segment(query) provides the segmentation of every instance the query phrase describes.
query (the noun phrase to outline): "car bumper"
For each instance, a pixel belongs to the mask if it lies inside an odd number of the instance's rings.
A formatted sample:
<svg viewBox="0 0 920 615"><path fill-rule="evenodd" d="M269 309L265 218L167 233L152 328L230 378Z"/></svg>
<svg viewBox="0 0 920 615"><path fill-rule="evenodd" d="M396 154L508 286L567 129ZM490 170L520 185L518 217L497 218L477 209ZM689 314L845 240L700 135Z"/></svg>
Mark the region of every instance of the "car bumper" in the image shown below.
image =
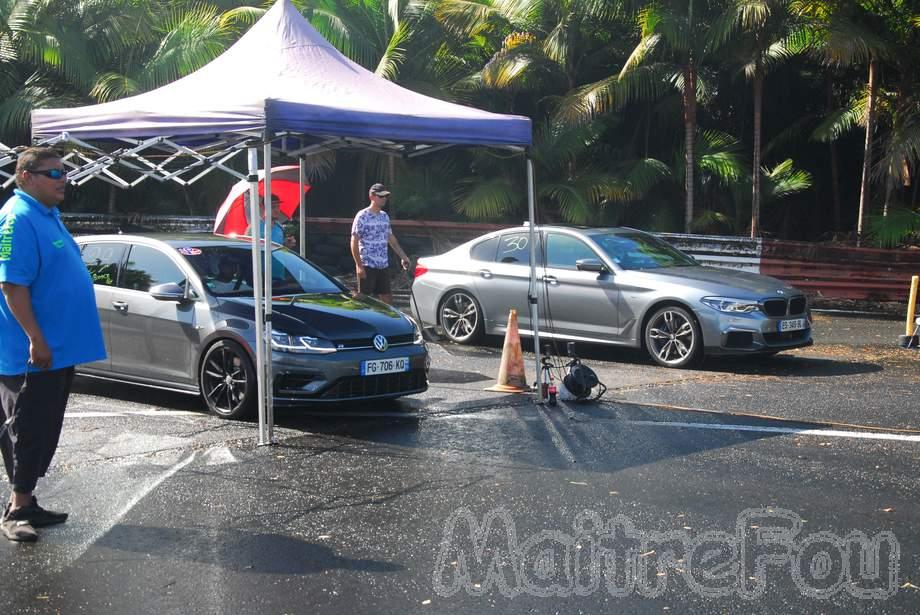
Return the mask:
<svg viewBox="0 0 920 615"><path fill-rule="evenodd" d="M804 347L813 345L811 322L807 315L803 314L781 318L766 317L761 314L741 315L726 315L711 310L707 313L698 313L707 354L736 355L770 353ZM805 329L780 332L780 323L785 320L798 320L803 319L805 323Z"/></svg>
<svg viewBox="0 0 920 615"><path fill-rule="evenodd" d="M338 352L327 355L301 355L273 352L273 362L274 402L279 405L291 405L394 398L427 390L430 360L425 345L413 345L391 347L384 352L368 350ZM399 358L409 358L410 371L366 376L361 375L362 361Z"/></svg>

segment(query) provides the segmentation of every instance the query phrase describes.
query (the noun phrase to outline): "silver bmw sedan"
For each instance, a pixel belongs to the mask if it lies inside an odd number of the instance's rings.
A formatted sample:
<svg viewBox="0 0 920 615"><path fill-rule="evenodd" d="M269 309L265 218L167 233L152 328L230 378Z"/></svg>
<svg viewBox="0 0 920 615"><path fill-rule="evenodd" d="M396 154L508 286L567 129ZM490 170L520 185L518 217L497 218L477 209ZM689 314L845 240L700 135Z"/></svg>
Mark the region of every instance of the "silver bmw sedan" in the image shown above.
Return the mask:
<svg viewBox="0 0 920 615"><path fill-rule="evenodd" d="M811 321L805 294L779 280L756 274L702 265L654 235L628 228L578 228L555 226L535 228L538 312L540 337L644 348L655 362L666 367L686 367L711 354L771 354L812 344ZM529 228L525 226L488 233L440 255L418 259L412 289L421 323L438 327L452 342L472 343L485 334L504 334L511 308L517 311L521 335L533 335L528 299L530 280Z"/></svg>

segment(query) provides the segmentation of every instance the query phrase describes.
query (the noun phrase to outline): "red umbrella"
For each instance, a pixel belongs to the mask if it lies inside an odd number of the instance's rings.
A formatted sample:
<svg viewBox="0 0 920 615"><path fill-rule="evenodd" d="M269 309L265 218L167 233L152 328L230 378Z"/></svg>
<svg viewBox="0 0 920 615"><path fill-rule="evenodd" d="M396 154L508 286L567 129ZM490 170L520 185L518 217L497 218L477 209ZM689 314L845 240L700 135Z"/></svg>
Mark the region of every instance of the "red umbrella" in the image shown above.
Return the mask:
<svg viewBox="0 0 920 615"><path fill-rule="evenodd" d="M247 197L250 186L249 181L241 180L233 186L217 212L213 232L222 235L245 235L249 224L249 213L247 205ZM282 213L291 219L299 207L300 201L299 165L272 167L272 179L271 186L272 194L280 198L281 204L280 208ZM264 170L259 170L259 195L264 197ZM308 192L312 186L306 184L302 187L304 193Z"/></svg>

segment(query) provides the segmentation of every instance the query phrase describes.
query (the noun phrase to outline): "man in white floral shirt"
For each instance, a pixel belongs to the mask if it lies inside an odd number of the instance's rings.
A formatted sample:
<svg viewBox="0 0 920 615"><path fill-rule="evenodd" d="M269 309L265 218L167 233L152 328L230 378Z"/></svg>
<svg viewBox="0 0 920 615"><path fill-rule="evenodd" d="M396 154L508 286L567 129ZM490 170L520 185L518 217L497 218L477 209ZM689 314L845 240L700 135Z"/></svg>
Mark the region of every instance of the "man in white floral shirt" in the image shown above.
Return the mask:
<svg viewBox="0 0 920 615"><path fill-rule="evenodd" d="M392 246L395 252L399 255L403 269L408 269L409 259L391 230L389 217L383 208L391 194L382 183L374 183L369 190L369 206L358 212L354 219L351 232L351 251L356 267L358 292L375 296L385 303L392 303L392 295L388 269L388 246Z"/></svg>

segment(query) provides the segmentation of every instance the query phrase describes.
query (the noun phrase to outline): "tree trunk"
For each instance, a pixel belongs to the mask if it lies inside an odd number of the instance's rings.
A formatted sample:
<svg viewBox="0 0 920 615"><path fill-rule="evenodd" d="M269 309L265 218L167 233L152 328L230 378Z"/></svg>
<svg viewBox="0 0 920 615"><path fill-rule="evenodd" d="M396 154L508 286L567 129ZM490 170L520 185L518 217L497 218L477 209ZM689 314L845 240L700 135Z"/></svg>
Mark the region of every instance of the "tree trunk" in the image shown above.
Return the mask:
<svg viewBox="0 0 920 615"><path fill-rule="evenodd" d="M761 147L762 101L764 76L762 68L758 62L755 71L753 81L754 126L753 143L752 193L751 238L757 238L760 234L761 174L760 170L761 164Z"/></svg>
<svg viewBox="0 0 920 615"><path fill-rule="evenodd" d="M841 200L840 185L839 162L835 142L829 141L831 171L832 181L832 197L833 231L840 231L842 226L841 217ZM826 110L828 115L834 110L834 103L833 88L834 82L831 76L826 79L827 93L827 101Z"/></svg>
<svg viewBox="0 0 920 615"><path fill-rule="evenodd" d="M694 143L696 128L696 76L692 54L684 71L684 91L683 95L685 134L685 191L686 195L685 208L685 233L690 233L694 212Z"/></svg>
<svg viewBox="0 0 920 615"><path fill-rule="evenodd" d="M864 151L864 158L862 170L860 196L857 225L857 245L861 245L866 215L870 206L870 175L873 156L873 143L877 112L876 108L877 98L878 62L873 58L869 64L868 102Z"/></svg>

